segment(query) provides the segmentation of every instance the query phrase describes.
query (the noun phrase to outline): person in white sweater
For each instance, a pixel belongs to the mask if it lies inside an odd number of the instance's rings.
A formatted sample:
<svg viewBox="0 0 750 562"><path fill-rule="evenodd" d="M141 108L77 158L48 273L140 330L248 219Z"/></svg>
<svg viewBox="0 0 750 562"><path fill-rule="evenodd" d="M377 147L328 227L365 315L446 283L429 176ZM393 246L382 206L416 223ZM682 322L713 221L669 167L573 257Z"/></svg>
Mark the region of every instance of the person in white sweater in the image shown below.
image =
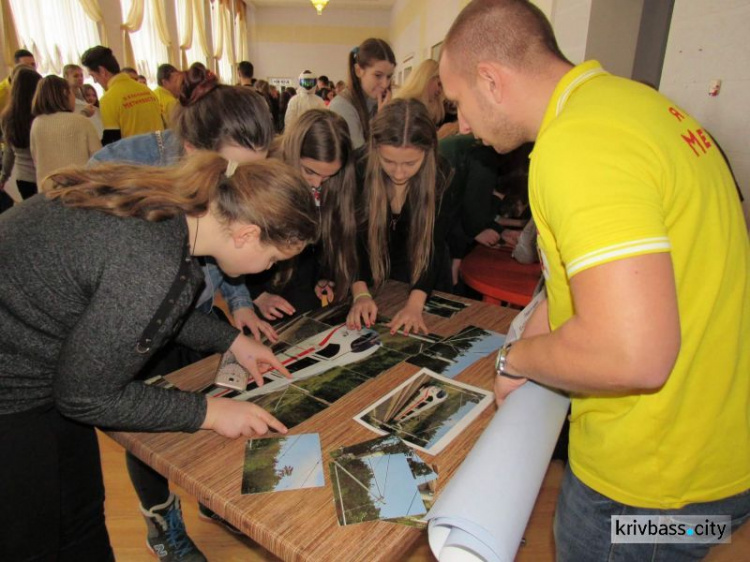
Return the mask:
<svg viewBox="0 0 750 562"><path fill-rule="evenodd" d="M316 94L317 76L306 69L299 77L299 87L295 96L291 98L288 105L284 120L285 129L288 129L297 119L300 115L309 110L318 108L322 109L326 109L326 105L322 98L318 97Z"/></svg>
<svg viewBox="0 0 750 562"><path fill-rule="evenodd" d="M101 141L93 124L84 116L73 112L75 107L75 93L66 80L51 74L40 81L32 103L32 113L35 117L31 127L30 140L30 151L35 164L37 185L40 191L45 191L43 179L58 168L71 165L84 166L93 154L101 148Z"/></svg>

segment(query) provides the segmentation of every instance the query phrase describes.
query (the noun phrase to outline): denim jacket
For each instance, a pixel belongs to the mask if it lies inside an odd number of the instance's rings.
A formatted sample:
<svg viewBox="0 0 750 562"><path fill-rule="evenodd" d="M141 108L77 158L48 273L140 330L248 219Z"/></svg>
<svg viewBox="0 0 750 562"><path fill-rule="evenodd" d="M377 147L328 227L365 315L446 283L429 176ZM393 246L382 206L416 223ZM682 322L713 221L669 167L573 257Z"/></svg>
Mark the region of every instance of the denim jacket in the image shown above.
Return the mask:
<svg viewBox="0 0 750 562"><path fill-rule="evenodd" d="M177 135L170 130L166 130L129 137L107 145L93 155L88 164L89 166L104 162L125 162L155 166L165 166L177 163L184 153ZM244 283L244 277L232 279L225 276L213 259L209 258L201 261L203 267L205 286L197 302L196 308L208 313L213 305L213 296L218 288L232 313L241 308L253 308L249 292Z"/></svg>

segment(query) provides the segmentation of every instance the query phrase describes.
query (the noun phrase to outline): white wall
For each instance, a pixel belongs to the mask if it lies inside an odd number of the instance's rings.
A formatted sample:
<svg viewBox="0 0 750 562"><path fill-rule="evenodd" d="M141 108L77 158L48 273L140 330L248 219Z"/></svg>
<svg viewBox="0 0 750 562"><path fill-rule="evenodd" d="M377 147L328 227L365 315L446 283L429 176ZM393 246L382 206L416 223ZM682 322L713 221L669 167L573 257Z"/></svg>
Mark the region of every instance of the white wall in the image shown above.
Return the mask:
<svg viewBox="0 0 750 562"><path fill-rule="evenodd" d="M750 19L750 3L746 0L713 0L709 3L692 0L676 0L674 8L661 82L660 90L699 120L722 146L730 161L745 199L745 215L750 218L750 141L750 110L748 106L750 83L750 42L746 39ZM715 79L722 79L721 93L715 97L708 96L709 83Z"/></svg>
<svg viewBox="0 0 750 562"><path fill-rule="evenodd" d="M389 19L389 10L359 10L336 8L335 1L325 9L322 16L318 16L312 7L268 7L262 6L255 8L253 22L249 28L250 58L254 65L256 78L281 77L296 77L307 68L317 74L324 74L333 80L346 80L348 56L351 49L372 35L387 38Z"/></svg>
<svg viewBox="0 0 750 562"><path fill-rule="evenodd" d="M592 0L557 0L552 3L552 10L549 16L552 23L559 46L563 54L572 62L576 64L584 61L586 56L586 48L588 37Z"/></svg>

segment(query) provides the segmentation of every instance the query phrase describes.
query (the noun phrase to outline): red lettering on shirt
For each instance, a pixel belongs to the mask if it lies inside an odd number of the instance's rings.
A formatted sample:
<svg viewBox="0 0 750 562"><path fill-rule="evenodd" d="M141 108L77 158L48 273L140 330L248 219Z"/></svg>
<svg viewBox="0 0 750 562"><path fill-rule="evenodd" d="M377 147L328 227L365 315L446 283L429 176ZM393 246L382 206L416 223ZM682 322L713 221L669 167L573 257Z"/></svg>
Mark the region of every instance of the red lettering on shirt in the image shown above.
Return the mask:
<svg viewBox="0 0 750 562"><path fill-rule="evenodd" d="M706 136L702 129L697 129L697 131L688 130L686 134L681 135L682 139L688 144L693 151L695 155L699 157L707 152L707 149L713 146L709 139ZM700 148L701 152L698 151L696 147Z"/></svg>
<svg viewBox="0 0 750 562"><path fill-rule="evenodd" d="M669 112L680 122L687 117L676 108L674 107L669 107Z"/></svg>
<svg viewBox="0 0 750 562"><path fill-rule="evenodd" d="M708 138L707 138L705 133L702 129L698 129L697 132L698 137L701 139L705 148L709 148L713 145L712 144Z"/></svg>

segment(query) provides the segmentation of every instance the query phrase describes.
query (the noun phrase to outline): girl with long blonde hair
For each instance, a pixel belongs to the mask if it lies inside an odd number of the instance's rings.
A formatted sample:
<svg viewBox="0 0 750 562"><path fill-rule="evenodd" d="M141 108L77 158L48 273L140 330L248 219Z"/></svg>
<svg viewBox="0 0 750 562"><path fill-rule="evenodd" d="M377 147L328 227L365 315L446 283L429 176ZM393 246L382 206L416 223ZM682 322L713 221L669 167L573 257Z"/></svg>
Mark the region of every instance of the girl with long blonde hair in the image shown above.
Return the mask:
<svg viewBox="0 0 750 562"><path fill-rule="evenodd" d="M272 149L272 157L280 159L301 172L319 206L321 222L321 242L308 248L294 261L294 277L290 280L280 271L281 284L288 283L282 287L275 287L265 279L263 284L254 283L254 292L263 291L254 298L254 303L267 319L275 320L286 314L305 311L319 306L321 299L343 301L357 272L355 199L356 195L355 159L346 123L342 117L326 109L312 109L303 113L277 141Z"/></svg>
<svg viewBox="0 0 750 562"><path fill-rule="evenodd" d="M108 560L113 558L104 522L102 477L94 426L126 431L195 431L203 427L230 438L264 434L271 428L285 433L284 425L262 409L249 403L145 385L133 379L156 352L173 338L191 348L214 352L231 351L261 385L261 365L286 371L269 349L227 324L194 309L193 302L204 280L197 258L211 256L231 275L260 272L280 260L291 258L317 238L318 222L314 201L300 176L281 162L265 161L237 166L214 153L197 153L177 167L157 168L119 164L87 169L65 169L50 175L53 188L47 197L36 197L0 216L0 253L4 267L0 288L0 449L0 482L13 482L5 503L3 554L8 559L58 558Z"/></svg>
<svg viewBox="0 0 750 562"><path fill-rule="evenodd" d="M377 290L388 278L408 283L411 289L407 304L395 315L390 324L393 333L402 327L407 332L427 331L422 315L424 303L435 286L449 286L449 265L445 239L457 207L447 198L452 194L448 188L452 172L449 165L438 154L435 126L422 103L413 99L397 99L384 106L372 122L372 130L367 153L358 165L358 181L361 191L358 207L360 226L359 278L352 286L353 303L346 323L351 327L369 326L376 320L377 306L367 285L371 283Z"/></svg>
<svg viewBox="0 0 750 562"><path fill-rule="evenodd" d="M415 99L421 102L426 106L429 115L436 126L440 126L445 118L444 96L438 70L438 62L432 59L425 59L409 76L406 82L393 97L403 99Z"/></svg>

